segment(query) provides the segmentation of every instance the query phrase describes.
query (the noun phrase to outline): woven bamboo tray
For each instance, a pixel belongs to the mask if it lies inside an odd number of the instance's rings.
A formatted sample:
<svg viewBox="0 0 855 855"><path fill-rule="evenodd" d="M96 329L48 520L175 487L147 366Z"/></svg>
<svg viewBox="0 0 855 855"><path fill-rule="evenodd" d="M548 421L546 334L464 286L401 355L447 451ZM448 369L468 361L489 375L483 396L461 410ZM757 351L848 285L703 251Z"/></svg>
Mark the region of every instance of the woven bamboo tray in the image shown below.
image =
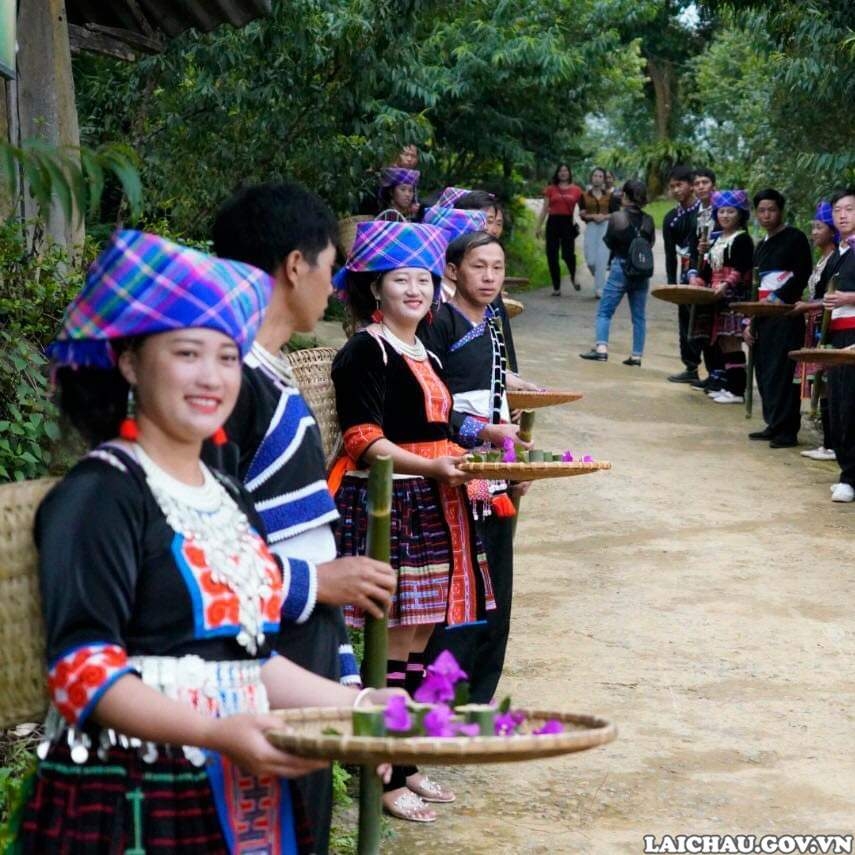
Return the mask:
<svg viewBox="0 0 855 855"><path fill-rule="evenodd" d="M722 299L710 288L699 286L670 284L651 289L650 294L664 301L679 305L711 305Z"/></svg>
<svg viewBox="0 0 855 855"><path fill-rule="evenodd" d="M44 633L40 600L37 555L33 539L33 526L36 509L52 486L56 483L55 479L41 479L0 486L0 730L22 722L41 721L47 708L46 681L44 666Z"/></svg>
<svg viewBox="0 0 855 855"><path fill-rule="evenodd" d="M278 748L303 757L326 759L355 764L368 765L390 762L398 764L457 765L525 761L582 751L613 741L617 734L616 726L602 719L591 716L523 709L527 717L526 725L535 728L552 718L561 721L566 727L565 733L540 735L522 734L506 737L466 737L444 738L422 737L397 738L387 737L356 737L352 735L351 708L304 708L275 712L291 730L267 732L267 739ZM330 728L339 731L340 735L325 735L323 731Z"/></svg>
<svg viewBox="0 0 855 855"><path fill-rule="evenodd" d="M825 366L848 366L855 365L855 350L849 349L827 348L805 348L789 352L789 357L795 361L814 363Z"/></svg>
<svg viewBox="0 0 855 855"><path fill-rule="evenodd" d="M504 287L508 288L523 287L527 286L530 281L528 277L522 277L506 276L504 279Z"/></svg>
<svg viewBox="0 0 855 855"><path fill-rule="evenodd" d="M510 390L507 393L508 404L511 409L531 410L561 404L574 402L583 398L583 393L554 389L536 391Z"/></svg>
<svg viewBox="0 0 855 855"><path fill-rule="evenodd" d="M498 461L494 462L463 462L457 466L462 471L474 474L486 480L501 480L526 481L582 475L611 469L611 463L606 461L597 461L589 463L579 462L564 462L558 461L526 463L522 462L508 463Z"/></svg>
<svg viewBox="0 0 855 855"><path fill-rule="evenodd" d="M515 317L525 311L525 307L523 303L517 300L507 297L503 297L503 303L507 314L509 318Z"/></svg>
<svg viewBox="0 0 855 855"><path fill-rule="evenodd" d="M758 301L753 301L749 302L735 302L730 304L728 308L733 311L748 317L774 317L787 315L791 313L794 305L782 303Z"/></svg>
<svg viewBox="0 0 855 855"><path fill-rule="evenodd" d="M338 455L342 446L342 441L336 408L335 391L331 378L331 365L337 350L330 347L321 347L301 350L286 354L301 393L311 408L321 433L327 465L331 464Z"/></svg>
<svg viewBox="0 0 855 855"><path fill-rule="evenodd" d="M356 234L357 224L374 218L369 215L354 215L339 220L339 245L345 256L349 255L354 243Z"/></svg>

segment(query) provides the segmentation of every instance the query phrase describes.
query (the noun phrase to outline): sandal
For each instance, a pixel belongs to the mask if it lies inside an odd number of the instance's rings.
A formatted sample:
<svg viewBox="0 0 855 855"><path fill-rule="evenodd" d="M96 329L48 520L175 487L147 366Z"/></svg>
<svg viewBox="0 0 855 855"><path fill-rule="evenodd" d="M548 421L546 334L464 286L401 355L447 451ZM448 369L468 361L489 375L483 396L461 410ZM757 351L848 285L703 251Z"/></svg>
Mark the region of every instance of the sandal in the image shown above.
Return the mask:
<svg viewBox="0 0 855 855"><path fill-rule="evenodd" d="M412 775L407 778L407 787L414 793L421 797L422 801L433 803L450 803L456 800L455 794L430 778L426 774L417 773L417 775ZM413 781L418 776L419 780Z"/></svg>
<svg viewBox="0 0 855 855"><path fill-rule="evenodd" d="M422 823L436 822L437 816L417 794L405 788L401 788L401 790L384 793L382 803L384 811L391 816L403 820ZM399 792L398 796L393 799L387 798L395 792Z"/></svg>

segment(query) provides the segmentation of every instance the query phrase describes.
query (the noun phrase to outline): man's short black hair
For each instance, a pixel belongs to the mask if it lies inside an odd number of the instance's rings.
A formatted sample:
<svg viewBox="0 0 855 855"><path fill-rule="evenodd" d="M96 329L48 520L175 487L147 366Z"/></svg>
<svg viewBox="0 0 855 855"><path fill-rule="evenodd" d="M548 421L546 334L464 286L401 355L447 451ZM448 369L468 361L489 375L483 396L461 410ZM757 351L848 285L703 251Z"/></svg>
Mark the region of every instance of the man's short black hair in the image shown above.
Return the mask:
<svg viewBox="0 0 855 855"><path fill-rule="evenodd" d="M765 201L774 201L779 210L783 212L786 202L785 197L778 191L773 188L766 188L756 193L753 198L753 205L756 210L760 202Z"/></svg>
<svg viewBox="0 0 855 855"><path fill-rule="evenodd" d="M472 190L461 197L454 203L454 207L461 210L475 210L488 211L493 208L498 211L502 211L502 207L495 195L483 190Z"/></svg>
<svg viewBox="0 0 855 855"><path fill-rule="evenodd" d="M694 171L694 178L705 177L709 179L714 186L716 183L716 176L713 170L706 168L696 168Z"/></svg>
<svg viewBox="0 0 855 855"><path fill-rule="evenodd" d="M841 189L836 192L831 196L830 203L833 206L842 199L846 197L855 197L855 186Z"/></svg>
<svg viewBox="0 0 855 855"><path fill-rule="evenodd" d="M497 238L485 231L474 231L459 236L452 241L448 246L446 252L446 262L457 267L462 263L468 253L477 248L494 244L501 246L501 242Z"/></svg>
<svg viewBox="0 0 855 855"><path fill-rule="evenodd" d="M338 223L332 211L322 199L296 182L258 184L242 189L223 204L216 215L212 231L215 252L218 256L251 264L272 275L292 251L299 250L310 265L316 265L319 253L338 242Z"/></svg>
<svg viewBox="0 0 855 855"><path fill-rule="evenodd" d="M669 181L682 181L692 183L695 176L695 172L691 167L685 166L676 166L671 171L669 175Z"/></svg>

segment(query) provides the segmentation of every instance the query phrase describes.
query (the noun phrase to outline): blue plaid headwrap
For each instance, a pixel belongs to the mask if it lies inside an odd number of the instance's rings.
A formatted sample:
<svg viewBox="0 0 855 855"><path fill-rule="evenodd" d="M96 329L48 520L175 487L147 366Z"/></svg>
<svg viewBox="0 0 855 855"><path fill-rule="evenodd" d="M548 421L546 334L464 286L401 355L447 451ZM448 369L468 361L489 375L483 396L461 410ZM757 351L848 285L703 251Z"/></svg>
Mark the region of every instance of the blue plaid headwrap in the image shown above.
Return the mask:
<svg viewBox="0 0 855 855"><path fill-rule="evenodd" d="M235 341L243 357L247 353L260 325L274 282L268 274L248 264L222 259L179 245L155 235L131 230L114 232L108 245L89 269L84 287L66 309L62 327L55 341L48 346L47 353L55 365L85 365L106 368L115 366L115 355L110 344L111 340L189 328L208 328L224 333Z"/></svg>
<svg viewBox="0 0 855 855"><path fill-rule="evenodd" d="M472 191L468 188L446 187L435 204L440 207L453 207L457 201Z"/></svg>
<svg viewBox="0 0 855 855"><path fill-rule="evenodd" d="M485 212L476 210L464 210L436 205L426 210L423 219L424 223L441 228L445 234L449 244L459 236L476 231L482 231L486 228L487 216Z"/></svg>
<svg viewBox="0 0 855 855"><path fill-rule="evenodd" d="M445 254L447 243L444 232L435 226L402 222L372 220L358 223L353 247L345 265L333 278L335 288L346 291L349 286L349 273L373 272L380 273L407 267L427 269L432 275L438 288L445 265Z"/></svg>
<svg viewBox="0 0 855 855"><path fill-rule="evenodd" d="M395 166L391 166L383 169L381 173L381 187L386 188L392 187L403 184L417 187L420 179L420 171Z"/></svg>
<svg viewBox="0 0 855 855"><path fill-rule="evenodd" d="M746 191L741 189L731 189L727 190L721 190L713 192L711 201L713 210L716 211L720 208L725 207L731 207L742 210L750 211L750 204Z"/></svg>
<svg viewBox="0 0 855 855"><path fill-rule="evenodd" d="M817 206L814 219L827 225L833 232L835 242L839 242L840 236L833 219L832 206L828 201L820 201Z"/></svg>

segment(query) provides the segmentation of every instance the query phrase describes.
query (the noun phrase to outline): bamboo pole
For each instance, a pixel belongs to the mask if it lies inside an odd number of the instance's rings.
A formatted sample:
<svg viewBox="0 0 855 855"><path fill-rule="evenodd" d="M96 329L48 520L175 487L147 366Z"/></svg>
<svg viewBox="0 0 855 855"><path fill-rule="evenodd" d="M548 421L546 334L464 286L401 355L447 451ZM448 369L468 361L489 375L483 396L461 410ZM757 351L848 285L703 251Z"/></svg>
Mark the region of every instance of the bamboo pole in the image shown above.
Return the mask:
<svg viewBox="0 0 855 855"><path fill-rule="evenodd" d="M819 407L819 402L825 381L824 378L824 371L821 367L817 369L811 393L811 416L815 417ZM828 336L832 311L827 309L823 313L820 335L818 343L819 348L827 347L828 341ZM839 278L839 274L835 273L831 278L826 293L830 294L834 293L837 289Z"/></svg>
<svg viewBox="0 0 855 855"><path fill-rule="evenodd" d="M367 556L387 563L390 558L392 481L393 468L391 458L381 455L372 464L367 484L368 506ZM380 851L382 783L373 766L362 766L360 778L358 839L358 855L377 855ZM363 676L366 687L380 688L386 685L388 634L386 617L377 619L365 614Z"/></svg>
<svg viewBox="0 0 855 855"><path fill-rule="evenodd" d="M755 368L755 361L754 344L750 344L748 351L748 357L746 370L747 376L745 400L745 418L749 420L752 416ZM759 296L759 269L754 267L754 273L752 289L752 301L757 301ZM749 324L749 329L753 337L755 331L755 319L752 318Z"/></svg>
<svg viewBox="0 0 855 855"><path fill-rule="evenodd" d="M531 410L524 410L521 414L519 426L519 439L526 442L531 442L535 418L535 411ZM518 515L522 496L516 495L511 499L517 513L513 519L514 535L516 530Z"/></svg>

